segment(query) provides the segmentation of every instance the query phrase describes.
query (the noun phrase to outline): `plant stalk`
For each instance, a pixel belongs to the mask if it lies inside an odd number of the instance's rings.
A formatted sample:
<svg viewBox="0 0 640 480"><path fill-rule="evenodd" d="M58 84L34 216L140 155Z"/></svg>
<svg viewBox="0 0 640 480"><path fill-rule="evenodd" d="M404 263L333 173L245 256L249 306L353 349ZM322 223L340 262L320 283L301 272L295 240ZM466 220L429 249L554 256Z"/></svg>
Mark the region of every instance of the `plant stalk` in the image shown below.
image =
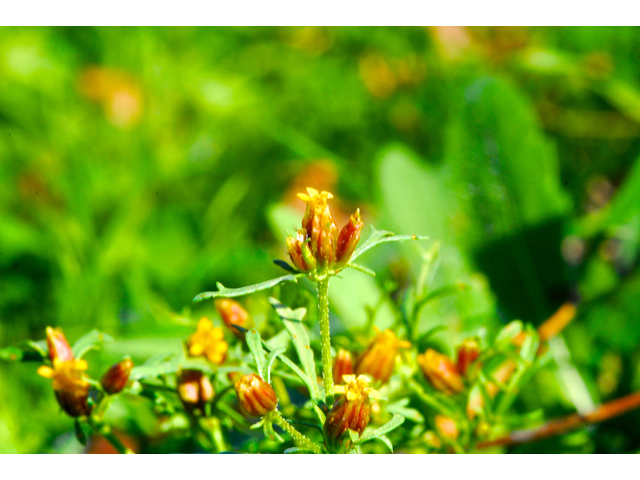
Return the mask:
<svg viewBox="0 0 640 480"><path fill-rule="evenodd" d="M272 418L276 424L282 428L286 432L298 443L303 447L317 454L321 454L322 450L319 445L316 444L296 429L288 422L284 419L278 410L276 410L271 413Z"/></svg>
<svg viewBox="0 0 640 480"><path fill-rule="evenodd" d="M329 280L329 275L328 275L317 281L318 307L318 315L321 334L321 344L323 381L327 405L331 408L334 402L334 389L332 368L329 311L329 298L328 294Z"/></svg>
<svg viewBox="0 0 640 480"><path fill-rule="evenodd" d="M104 436L107 440L116 450L120 454L134 454L134 452L121 442L119 438L114 434L109 426L105 424L101 424L98 429L99 433Z"/></svg>

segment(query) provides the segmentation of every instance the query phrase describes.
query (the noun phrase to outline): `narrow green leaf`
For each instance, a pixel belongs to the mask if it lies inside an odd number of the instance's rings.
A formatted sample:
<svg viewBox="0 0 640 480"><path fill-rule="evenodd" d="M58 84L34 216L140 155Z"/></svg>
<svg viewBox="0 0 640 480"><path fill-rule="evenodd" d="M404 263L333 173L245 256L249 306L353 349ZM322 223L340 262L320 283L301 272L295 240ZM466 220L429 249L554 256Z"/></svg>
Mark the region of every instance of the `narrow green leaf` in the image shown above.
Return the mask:
<svg viewBox="0 0 640 480"><path fill-rule="evenodd" d="M72 348L73 353L76 358L81 358L90 350L99 348L106 342L112 342L113 338L107 334L100 332L97 330L93 330L88 333L75 342Z"/></svg>
<svg viewBox="0 0 640 480"><path fill-rule="evenodd" d="M278 355L279 355L285 352L284 348L273 349L267 356L266 359L266 375L267 375L266 379L267 383L271 383L270 379L270 375L272 366Z"/></svg>
<svg viewBox="0 0 640 480"><path fill-rule="evenodd" d="M371 269L362 265L353 263L348 263L346 266L362 272L369 275L373 277L376 277L376 272Z"/></svg>
<svg viewBox="0 0 640 480"><path fill-rule="evenodd" d="M165 361L144 364L133 368L130 375L130 380L138 380L158 377L158 376L174 374L180 370L187 368L198 369L208 374L213 373L213 369L202 359L187 359L180 357L174 357Z"/></svg>
<svg viewBox="0 0 640 480"><path fill-rule="evenodd" d="M372 225L371 228L372 232L364 243L356 249L351 258L351 262L368 250L383 243L414 240L426 240L430 237L425 236L411 235L396 235L392 232L383 230L376 230Z"/></svg>
<svg viewBox="0 0 640 480"><path fill-rule="evenodd" d="M290 281L296 283L298 278L303 277L305 273L299 273L297 274L290 274L260 283L240 288L226 288L221 283L217 282L218 291L213 291L203 292L194 297L193 302L199 302L206 299L221 297L229 298L242 296L271 288L274 286L286 281Z"/></svg>
<svg viewBox="0 0 640 480"><path fill-rule="evenodd" d="M266 380L266 368L267 366L265 349L264 351L260 335L256 329L252 328L246 335L246 341L249 349L255 361L260 377Z"/></svg>
<svg viewBox="0 0 640 480"><path fill-rule="evenodd" d="M295 347L304 372L309 379L316 379L316 371L313 351L310 346L310 342L305 325L302 321L306 313L306 309L302 308L294 310L282 304L276 299L270 296L269 302L282 320L293 341ZM319 392L317 386L314 381L313 387L310 393L313 399L319 398Z"/></svg>
<svg viewBox="0 0 640 480"><path fill-rule="evenodd" d="M405 419L402 415L394 414L393 418L388 422L377 429L373 429L365 433L360 439L359 444L381 436L392 431L404 423Z"/></svg>
<svg viewBox="0 0 640 480"><path fill-rule="evenodd" d="M384 435L381 435L376 438L381 441L388 447L392 454L393 452L393 446L389 438Z"/></svg>
<svg viewBox="0 0 640 480"><path fill-rule="evenodd" d="M407 406L409 402L409 398L404 398L399 401L393 404L387 406L386 410L390 413L398 414L414 422L419 423L424 423L424 418L421 413L414 409Z"/></svg>

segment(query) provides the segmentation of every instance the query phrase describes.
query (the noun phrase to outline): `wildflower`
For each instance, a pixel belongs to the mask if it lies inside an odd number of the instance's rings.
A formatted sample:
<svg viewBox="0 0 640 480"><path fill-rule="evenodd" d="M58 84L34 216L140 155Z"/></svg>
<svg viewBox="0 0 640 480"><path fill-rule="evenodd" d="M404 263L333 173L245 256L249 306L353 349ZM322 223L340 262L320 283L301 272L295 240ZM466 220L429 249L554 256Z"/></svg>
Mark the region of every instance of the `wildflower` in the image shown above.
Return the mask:
<svg viewBox="0 0 640 480"><path fill-rule="evenodd" d="M238 326L248 330L251 328L251 319L248 312L237 302L233 300L224 298L226 299L219 299L215 300L215 305L218 312L221 316L225 324L236 336L243 337L244 334L232 326Z"/></svg>
<svg viewBox="0 0 640 480"><path fill-rule="evenodd" d="M55 358L53 361L53 367L46 366L42 366L38 368L37 372L40 376L51 379L53 389L59 404L66 413L73 417L88 415L91 410L87 402L89 395L89 390L90 386L87 380L87 376L84 372L88 367L87 362L83 360L70 359L65 361Z"/></svg>
<svg viewBox="0 0 640 480"><path fill-rule="evenodd" d="M123 360L112 366L103 376L101 380L101 384L106 392L109 394L115 394L121 392L125 387L132 369L134 365L131 359L123 359Z"/></svg>
<svg viewBox="0 0 640 480"><path fill-rule="evenodd" d="M206 317L202 317L199 322L197 327L197 331L188 338L187 345L189 355L196 357L199 356L205 356L211 363L220 364L225 360L228 346L224 339L224 334L222 329L218 327L213 327L213 323Z"/></svg>
<svg viewBox="0 0 640 480"><path fill-rule="evenodd" d="M387 329L382 333L377 327L373 327L376 331L376 337L367 349L360 357L356 367L356 374L360 375L365 374L383 383L387 382L392 374L398 352L400 348L408 348L412 345L407 341L399 340L391 330Z"/></svg>
<svg viewBox="0 0 640 480"><path fill-rule="evenodd" d="M424 354L418 355L417 359L418 363L422 369L425 376L433 386L435 388L445 393L449 394L460 393L464 388L463 382L457 367L453 364L449 358L431 349L428 349Z"/></svg>
<svg viewBox="0 0 640 480"><path fill-rule="evenodd" d="M52 362L52 367L44 365L38 368L37 373L41 376L52 380L52 387L59 404L66 413L73 417L88 415L92 409L88 406L89 388L88 377L84 372L88 367L86 360L76 360L72 351L61 329L46 328L46 338L49 350L49 355Z"/></svg>
<svg viewBox="0 0 640 480"><path fill-rule="evenodd" d="M457 366L461 375L466 376L469 368L476 360L480 353L480 348L478 342L474 339L467 339L458 347L457 356Z"/></svg>
<svg viewBox="0 0 640 480"><path fill-rule="evenodd" d="M204 413L205 405L213 399L215 392L208 376L204 375L201 370L193 369L185 369L180 371L177 378L177 388L180 399L186 410L192 413L197 412Z"/></svg>
<svg viewBox="0 0 640 480"><path fill-rule="evenodd" d="M357 245L363 225L360 215L359 209L351 216L348 224L341 230L339 235L326 201L334 197L331 193L324 191L320 193L312 188L307 188L308 194L297 194L307 204L306 211L302 220L302 228L298 230L295 236L290 236L287 240L287 249L291 259L298 270L306 272L311 272L317 269L323 270L343 267L349 260Z"/></svg>
<svg viewBox="0 0 640 480"><path fill-rule="evenodd" d="M351 353L344 349L340 349L335 359L333 367L333 375L335 384L339 383L344 375L352 375L354 372L352 358Z"/></svg>
<svg viewBox="0 0 640 480"><path fill-rule="evenodd" d="M370 419L370 405L369 398L379 398L378 392L368 385L370 381L368 377L364 375L344 375L343 378L345 385L339 385L334 387L334 392L342 394L335 403L330 411L327 415L324 427L325 436L332 447L340 446L342 435L349 429L361 435L368 424Z"/></svg>
<svg viewBox="0 0 640 480"><path fill-rule="evenodd" d="M278 403L278 399L273 389L268 383L264 382L259 375L254 373L243 376L237 380L234 385L239 402L245 412L250 416L261 417L276 409Z"/></svg>

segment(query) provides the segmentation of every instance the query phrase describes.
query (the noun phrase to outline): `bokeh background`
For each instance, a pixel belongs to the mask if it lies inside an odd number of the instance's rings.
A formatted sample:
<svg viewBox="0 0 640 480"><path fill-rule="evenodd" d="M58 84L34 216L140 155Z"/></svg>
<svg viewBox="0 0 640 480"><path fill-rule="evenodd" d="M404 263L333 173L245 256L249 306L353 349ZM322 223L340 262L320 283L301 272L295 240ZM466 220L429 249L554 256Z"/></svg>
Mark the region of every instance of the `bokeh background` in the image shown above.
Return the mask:
<svg viewBox="0 0 640 480"><path fill-rule="evenodd" d="M117 338L102 351L89 353L91 371L100 372L127 353L136 361L180 349L196 318L212 306L191 306L191 298L219 282L233 288L282 274L270 260L285 257L284 232L297 229L303 205L294 195L309 186L335 193L332 209L340 227L358 205L367 224L401 233L430 235L426 245L388 245L362 259L379 273L377 280L352 271L332 291L332 326L335 332L366 323L366 307L377 309L375 323L382 327L391 322L390 303L415 281L425 252L441 241L436 273L429 280L433 288L461 283L470 287L426 307L419 328L448 327L438 335L445 349L481 328L493 331L515 317L539 325L565 301L580 301L577 318L551 346L556 362L535 377L517 404L522 412L544 411L547 419L580 410L640 389L640 269L640 30L636 28L463 28L1 28L0 38L0 347L43 337L46 325L61 326L72 342L94 327ZM58 408L48 382L35 374L36 365L0 362L0 452L81 452L70 421ZM522 452L631 452L640 450L640 414L634 413L560 438L513 449ZM135 438L147 438L147 451L162 451L161 435L150 407L143 400L113 405L113 421ZM259 325L269 307L263 295L246 300Z"/></svg>

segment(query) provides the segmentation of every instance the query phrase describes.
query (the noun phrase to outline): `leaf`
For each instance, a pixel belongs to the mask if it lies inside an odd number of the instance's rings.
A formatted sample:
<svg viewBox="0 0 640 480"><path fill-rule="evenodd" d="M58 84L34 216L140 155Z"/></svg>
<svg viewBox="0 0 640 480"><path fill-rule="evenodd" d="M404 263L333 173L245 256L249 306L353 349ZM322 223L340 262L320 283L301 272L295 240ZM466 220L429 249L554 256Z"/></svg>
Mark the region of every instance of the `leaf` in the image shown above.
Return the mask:
<svg viewBox="0 0 640 480"><path fill-rule="evenodd" d="M115 339L109 335L96 330L92 330L75 342L72 348L73 353L76 358L81 358L90 350L99 348L106 342L111 342Z"/></svg>
<svg viewBox="0 0 640 480"><path fill-rule="evenodd" d="M296 274L301 273L292 267L290 264L283 260L279 259L276 259L272 261L275 264L286 271L291 272L289 273Z"/></svg>
<svg viewBox="0 0 640 480"><path fill-rule="evenodd" d="M297 274L290 274L260 283L236 289L224 287L221 283L217 282L218 291L203 292L194 297L193 302L199 302L206 299L221 297L229 298L241 296L268 289L283 282L288 281L297 283L297 279L304 276L304 273L299 273Z"/></svg>
<svg viewBox="0 0 640 480"><path fill-rule="evenodd" d="M362 265L353 263L348 263L346 266L362 272L369 275L373 277L376 277L376 272L371 269Z"/></svg>
<svg viewBox="0 0 640 480"><path fill-rule="evenodd" d="M129 378L132 380L138 380L158 377L163 375L167 375L175 373L182 369L188 368L197 369L209 374L213 373L213 369L202 359L186 359L182 357L174 357L169 360L143 364L145 365L135 366L132 370Z"/></svg>
<svg viewBox="0 0 640 480"><path fill-rule="evenodd" d="M267 375L266 379L267 383L271 384L270 377L271 368L278 355L279 355L285 352L285 348L279 348L271 351L266 358L266 375Z"/></svg>
<svg viewBox="0 0 640 480"><path fill-rule="evenodd" d="M266 370L267 364L265 351L263 348L260 335L256 329L252 328L246 335L246 341L249 349L256 363L258 373L262 379L267 379Z"/></svg>
<svg viewBox="0 0 640 480"><path fill-rule="evenodd" d="M393 404L387 406L386 410L390 413L398 414L414 422L419 423L424 423L424 418L421 413L414 409L407 406L409 402L409 398L404 398L399 401Z"/></svg>
<svg viewBox="0 0 640 480"><path fill-rule="evenodd" d="M46 341L35 342L31 341L27 341L19 345L7 347L0 350L0 359L8 361L20 361L24 362L33 361L42 362L47 356Z"/></svg>
<svg viewBox="0 0 640 480"><path fill-rule="evenodd" d="M306 313L306 309L304 308L293 310L279 302L280 301L270 296L269 302L282 320L293 341L295 347L304 372L309 379L316 379L316 371L313 351L310 346L310 342L305 325L303 324L302 320ZM313 399L319 399L319 391L317 385L313 382L313 387L310 393Z"/></svg>
<svg viewBox="0 0 640 480"><path fill-rule="evenodd" d="M371 225L371 234L363 244L356 249L351 258L350 263L365 252L374 247L383 243L413 240L426 240L430 237L425 236L411 235L396 235L392 232L383 230L377 230Z"/></svg>
<svg viewBox="0 0 640 480"><path fill-rule="evenodd" d="M373 429L365 433L360 439L359 444L381 436L392 431L404 423L405 419L404 416L398 414L394 414L393 418L388 422L377 429Z"/></svg>
<svg viewBox="0 0 640 480"><path fill-rule="evenodd" d="M392 454L393 452L393 446L389 438L384 435L381 435L376 438L381 441L388 447Z"/></svg>

